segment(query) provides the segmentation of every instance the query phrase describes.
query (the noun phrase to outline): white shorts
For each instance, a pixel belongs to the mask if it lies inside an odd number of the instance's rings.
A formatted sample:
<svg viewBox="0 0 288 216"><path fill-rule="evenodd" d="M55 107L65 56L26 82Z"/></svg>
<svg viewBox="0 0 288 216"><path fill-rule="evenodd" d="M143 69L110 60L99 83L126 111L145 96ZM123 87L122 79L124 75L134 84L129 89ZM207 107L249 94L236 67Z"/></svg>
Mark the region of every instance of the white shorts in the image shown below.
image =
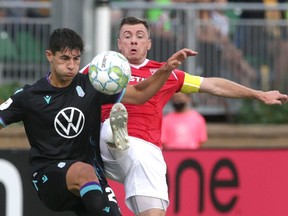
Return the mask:
<svg viewBox="0 0 288 216"><path fill-rule="evenodd" d="M132 210L131 204L127 201L130 197L137 196L144 196L158 198L167 202L167 207L169 202L168 193L168 188L166 178L166 171L167 169L161 149L153 144L141 139L129 136L130 147L126 151L128 152L118 159L114 159L110 151L107 146L106 142L112 141L112 133L109 121L106 120L102 125L100 143L101 154L104 164L106 174L108 178L124 184L126 196L125 198L127 206Z"/></svg>

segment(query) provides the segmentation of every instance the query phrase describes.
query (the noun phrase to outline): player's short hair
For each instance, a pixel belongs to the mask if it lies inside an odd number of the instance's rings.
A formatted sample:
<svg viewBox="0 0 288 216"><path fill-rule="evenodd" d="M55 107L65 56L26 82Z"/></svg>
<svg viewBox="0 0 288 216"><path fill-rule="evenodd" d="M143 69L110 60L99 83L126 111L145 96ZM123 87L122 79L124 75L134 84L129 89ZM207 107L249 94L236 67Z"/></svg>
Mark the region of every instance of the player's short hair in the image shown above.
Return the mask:
<svg viewBox="0 0 288 216"><path fill-rule="evenodd" d="M137 18L132 16L127 17L123 18L120 24L119 29L120 30L123 26L124 25L130 25L143 24L147 30L147 31L150 36L150 29L148 24L146 20Z"/></svg>
<svg viewBox="0 0 288 216"><path fill-rule="evenodd" d="M80 51L81 53L82 54L84 50L84 44L83 40L79 34L78 34L74 31L68 28L57 28L59 29L55 29L51 34L49 40L48 49L54 54L58 51L62 52L66 50L67 49L73 50L76 49Z"/></svg>

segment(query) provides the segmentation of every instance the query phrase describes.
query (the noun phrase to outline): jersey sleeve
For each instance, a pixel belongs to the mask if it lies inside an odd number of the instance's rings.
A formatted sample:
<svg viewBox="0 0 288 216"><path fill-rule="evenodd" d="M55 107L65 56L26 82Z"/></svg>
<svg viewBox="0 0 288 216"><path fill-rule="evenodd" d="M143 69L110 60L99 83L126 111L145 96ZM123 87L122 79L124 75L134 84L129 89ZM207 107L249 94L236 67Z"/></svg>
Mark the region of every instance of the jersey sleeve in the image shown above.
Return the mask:
<svg viewBox="0 0 288 216"><path fill-rule="evenodd" d="M3 103L0 106L0 123L2 127L5 127L13 123L15 123L23 120L24 116L24 108L22 105L22 100L27 97L25 97L25 93L23 89L21 89L17 91L16 90L15 94L8 99Z"/></svg>
<svg viewBox="0 0 288 216"><path fill-rule="evenodd" d="M125 87L122 91L116 94L112 95L108 95L102 94L103 96L103 103L101 104L112 104L116 103L121 102L122 99L125 94L126 90L126 89Z"/></svg>
<svg viewBox="0 0 288 216"><path fill-rule="evenodd" d="M180 91L184 93L195 93L199 92L200 86L202 82L203 78L203 77L192 75L185 73L184 80L183 84Z"/></svg>

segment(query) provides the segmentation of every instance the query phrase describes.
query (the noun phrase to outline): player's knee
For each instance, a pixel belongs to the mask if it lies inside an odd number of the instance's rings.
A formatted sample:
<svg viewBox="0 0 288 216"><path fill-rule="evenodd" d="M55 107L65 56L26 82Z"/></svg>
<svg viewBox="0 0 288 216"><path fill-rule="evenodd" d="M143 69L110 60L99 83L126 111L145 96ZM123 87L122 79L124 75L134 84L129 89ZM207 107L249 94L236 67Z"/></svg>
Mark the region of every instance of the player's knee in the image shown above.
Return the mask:
<svg viewBox="0 0 288 216"><path fill-rule="evenodd" d="M99 182L99 181L95 173L95 171L92 165L86 163L80 162L76 162L76 163L72 165L69 169L67 173L66 179L68 188L70 190L80 190L81 186L88 182Z"/></svg>

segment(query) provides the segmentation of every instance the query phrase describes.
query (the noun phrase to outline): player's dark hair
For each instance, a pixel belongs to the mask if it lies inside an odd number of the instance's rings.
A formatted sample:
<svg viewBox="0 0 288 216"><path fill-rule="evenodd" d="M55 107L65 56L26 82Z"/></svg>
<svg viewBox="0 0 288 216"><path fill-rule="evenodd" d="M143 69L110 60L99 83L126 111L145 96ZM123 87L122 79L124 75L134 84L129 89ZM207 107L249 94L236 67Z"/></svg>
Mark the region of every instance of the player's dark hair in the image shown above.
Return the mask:
<svg viewBox="0 0 288 216"><path fill-rule="evenodd" d="M75 49L79 50L81 53L82 54L84 50L84 43L80 35L78 34L74 31L70 29L66 28L57 28L59 29L55 29L50 36L49 40L48 49L54 54L58 51L62 52L68 49L72 50Z"/></svg>
<svg viewBox="0 0 288 216"><path fill-rule="evenodd" d="M121 29L123 25L130 25L143 24L147 30L149 35L150 35L150 29L148 24L146 20L140 19L135 17L129 16L131 17L126 17L122 19L121 24L120 22L119 30Z"/></svg>

